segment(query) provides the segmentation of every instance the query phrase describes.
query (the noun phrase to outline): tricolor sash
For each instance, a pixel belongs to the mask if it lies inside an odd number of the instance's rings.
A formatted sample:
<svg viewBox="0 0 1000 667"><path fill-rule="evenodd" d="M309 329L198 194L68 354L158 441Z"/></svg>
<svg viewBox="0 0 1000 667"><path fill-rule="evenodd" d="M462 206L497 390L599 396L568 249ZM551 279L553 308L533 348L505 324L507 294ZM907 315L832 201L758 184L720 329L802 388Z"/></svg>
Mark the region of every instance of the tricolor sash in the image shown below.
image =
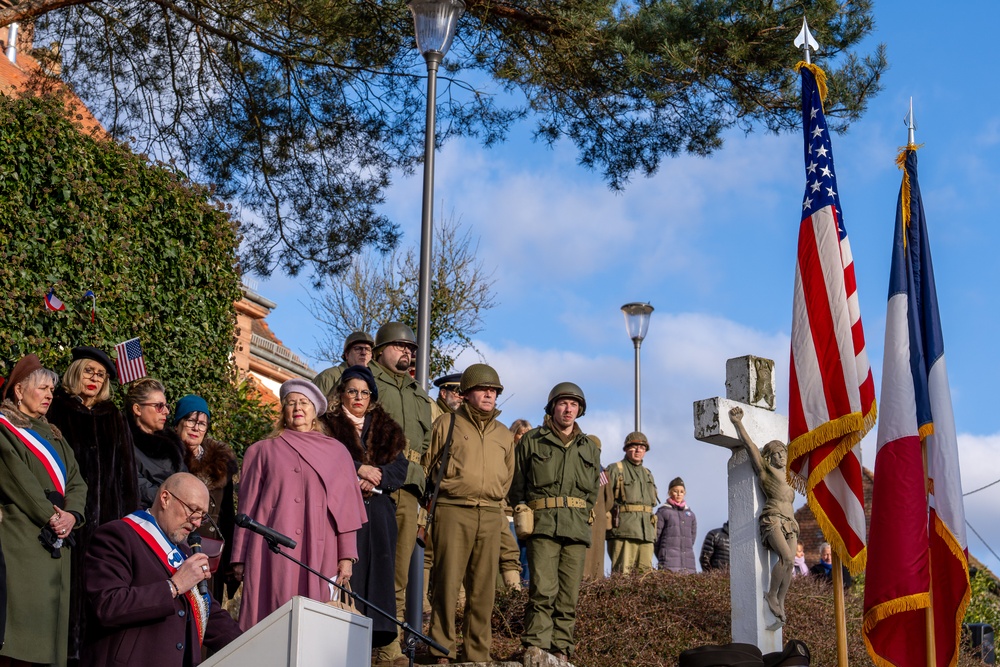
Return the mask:
<svg viewBox="0 0 1000 667"><path fill-rule="evenodd" d="M8 429L25 447L31 453L41 462L50 478L55 491L64 497L66 486L66 466L58 452L44 437L32 430L18 427L9 421L6 416L0 413L0 424Z"/></svg>
<svg viewBox="0 0 1000 667"><path fill-rule="evenodd" d="M157 523L154 517L147 510L139 510L124 517L126 524L133 528L139 536L171 575L176 572L186 557L167 537ZM204 640L208 620L210 599L208 595L203 596L198 593L196 586L183 594L194 612L193 616L197 627L200 645Z"/></svg>

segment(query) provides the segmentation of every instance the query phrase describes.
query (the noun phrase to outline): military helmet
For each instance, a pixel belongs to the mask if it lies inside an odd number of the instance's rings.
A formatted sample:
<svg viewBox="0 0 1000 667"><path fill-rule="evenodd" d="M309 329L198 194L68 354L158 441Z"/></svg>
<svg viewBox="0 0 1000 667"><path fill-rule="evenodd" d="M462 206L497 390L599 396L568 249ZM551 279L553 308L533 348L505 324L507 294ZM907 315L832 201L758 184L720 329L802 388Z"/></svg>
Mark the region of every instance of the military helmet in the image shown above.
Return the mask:
<svg viewBox="0 0 1000 667"><path fill-rule="evenodd" d="M346 360L346 354L353 346L359 343L366 343L374 348L374 341L368 333L364 331L354 331L345 340L343 351L342 358Z"/></svg>
<svg viewBox="0 0 1000 667"><path fill-rule="evenodd" d="M472 389L478 387L487 387L496 389L498 395L502 393L503 387L496 371L490 366L486 364L472 364L462 373L459 391L461 395Z"/></svg>
<svg viewBox="0 0 1000 667"><path fill-rule="evenodd" d="M623 449L627 449L630 444L637 444L645 446L647 451L649 450L649 445L648 438L642 433L638 431L634 431L626 436Z"/></svg>
<svg viewBox="0 0 1000 667"><path fill-rule="evenodd" d="M570 382L563 382L558 384L550 391L547 403L545 407L545 414L552 415L555 402L561 398L571 398L577 400L580 405L580 411L577 417L581 417L585 414L586 406L586 400L582 389L574 383Z"/></svg>
<svg viewBox="0 0 1000 667"><path fill-rule="evenodd" d="M417 342L416 336L411 328L402 322L390 322L381 326L376 334L374 346L374 350L376 351L391 343L401 342L416 346Z"/></svg>

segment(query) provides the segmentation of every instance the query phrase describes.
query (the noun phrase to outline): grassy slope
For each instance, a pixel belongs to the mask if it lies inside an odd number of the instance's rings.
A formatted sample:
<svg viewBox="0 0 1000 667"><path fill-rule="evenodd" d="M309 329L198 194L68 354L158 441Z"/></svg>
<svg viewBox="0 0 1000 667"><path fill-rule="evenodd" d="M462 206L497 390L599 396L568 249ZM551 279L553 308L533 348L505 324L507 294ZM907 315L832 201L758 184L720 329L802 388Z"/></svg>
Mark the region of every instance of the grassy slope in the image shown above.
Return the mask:
<svg viewBox="0 0 1000 667"><path fill-rule="evenodd" d="M576 630L578 644L575 664L579 667L639 667L677 664L677 655L685 649L705 644L721 644L730 642L730 607L728 574L680 575L657 571L641 576L618 576L584 584L581 591ZM825 667L837 665L832 591L829 586L807 579L796 579L789 591L786 603L789 620L783 631L784 639L796 638L805 641L811 650L813 666ZM494 657L498 659L515 658L521 654L520 637L526 593L499 594L494 613ZM849 664L853 667L872 666L861 635L862 603L860 592L847 594L847 621ZM959 661L959 667L971 667L982 663L964 654Z"/></svg>

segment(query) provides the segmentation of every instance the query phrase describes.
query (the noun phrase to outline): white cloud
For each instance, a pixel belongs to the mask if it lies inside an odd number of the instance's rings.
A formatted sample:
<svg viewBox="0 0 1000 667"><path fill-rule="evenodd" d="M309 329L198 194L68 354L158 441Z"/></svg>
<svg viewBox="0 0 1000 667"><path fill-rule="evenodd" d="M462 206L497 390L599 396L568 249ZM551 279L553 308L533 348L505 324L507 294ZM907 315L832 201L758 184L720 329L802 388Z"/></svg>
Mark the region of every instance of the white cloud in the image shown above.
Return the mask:
<svg viewBox="0 0 1000 667"><path fill-rule="evenodd" d="M994 571L1000 571L1000 561L990 553L990 549L1000 554L1000 523L998 519L997 508L1000 504L1000 483L965 497L964 502L967 521L981 535L982 540L972 532L968 531L969 551ZM1000 479L1000 433L980 436L961 432L958 436L963 492L969 493Z"/></svg>

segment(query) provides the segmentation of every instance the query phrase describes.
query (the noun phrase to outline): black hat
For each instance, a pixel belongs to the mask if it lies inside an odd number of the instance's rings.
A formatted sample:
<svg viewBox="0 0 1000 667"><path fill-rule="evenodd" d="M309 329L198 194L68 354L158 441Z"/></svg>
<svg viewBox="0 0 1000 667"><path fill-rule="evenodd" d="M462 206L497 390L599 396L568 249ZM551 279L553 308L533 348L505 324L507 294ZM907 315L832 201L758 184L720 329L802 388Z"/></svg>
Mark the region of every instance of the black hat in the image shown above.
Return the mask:
<svg viewBox="0 0 1000 667"><path fill-rule="evenodd" d="M110 380L117 382L118 378L117 371L115 365L109 356L101 350L95 347L81 346L72 349L72 358L74 361L82 359L90 359L99 362L105 369Z"/></svg>
<svg viewBox="0 0 1000 667"><path fill-rule="evenodd" d="M435 387L442 388L454 391L458 389L462 377L462 373L454 373L437 378L433 383Z"/></svg>
<svg viewBox="0 0 1000 667"><path fill-rule="evenodd" d="M374 402L378 400L378 389L373 374L367 367L359 365L355 365L344 370L339 383L342 386L352 379L362 379L367 385L371 394L371 401Z"/></svg>
<svg viewBox="0 0 1000 667"><path fill-rule="evenodd" d="M761 651L754 645L742 643L732 643L725 645L706 645L686 650L679 655L679 667L762 667L764 663Z"/></svg>

